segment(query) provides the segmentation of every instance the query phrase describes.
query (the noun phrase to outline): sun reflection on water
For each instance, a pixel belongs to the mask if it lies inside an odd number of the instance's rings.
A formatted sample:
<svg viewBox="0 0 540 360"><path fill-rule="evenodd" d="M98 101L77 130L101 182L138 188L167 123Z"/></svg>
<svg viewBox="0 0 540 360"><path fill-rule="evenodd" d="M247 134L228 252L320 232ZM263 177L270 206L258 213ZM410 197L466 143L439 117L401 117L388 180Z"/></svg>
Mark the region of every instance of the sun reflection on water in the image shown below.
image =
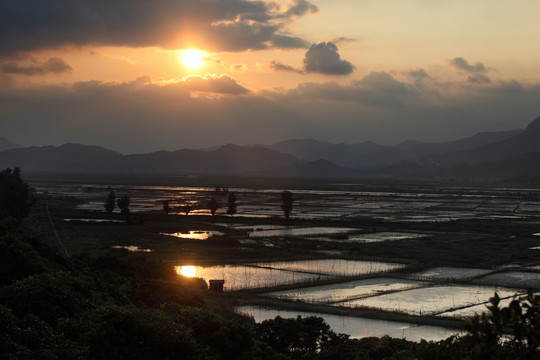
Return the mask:
<svg viewBox="0 0 540 360"><path fill-rule="evenodd" d="M216 231L201 231L196 230L192 231L185 232L167 233L159 233L162 235L171 236L180 238L184 239L201 240L206 240L212 236L218 236L223 235L223 233Z"/></svg>
<svg viewBox="0 0 540 360"><path fill-rule="evenodd" d="M195 266L176 266L176 272L181 275L187 277L195 277L196 275L196 270Z"/></svg>

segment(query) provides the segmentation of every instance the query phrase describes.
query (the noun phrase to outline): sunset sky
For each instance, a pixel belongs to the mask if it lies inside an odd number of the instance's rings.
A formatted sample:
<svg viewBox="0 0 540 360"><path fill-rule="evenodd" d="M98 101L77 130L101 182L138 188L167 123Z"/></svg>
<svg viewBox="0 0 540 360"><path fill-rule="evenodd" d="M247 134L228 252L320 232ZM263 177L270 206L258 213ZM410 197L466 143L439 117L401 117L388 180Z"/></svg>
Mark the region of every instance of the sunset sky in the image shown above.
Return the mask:
<svg viewBox="0 0 540 360"><path fill-rule="evenodd" d="M523 128L540 114L540 2L536 0L445 0L285 0L269 1L215 0L2 0L0 7L0 135L23 145L58 145L71 142L102 146L125 153L140 153L163 149L202 148L230 143L241 145L274 142L295 138L311 138L332 142L356 143L371 140L387 145L410 139L429 141L453 140L480 132Z"/></svg>

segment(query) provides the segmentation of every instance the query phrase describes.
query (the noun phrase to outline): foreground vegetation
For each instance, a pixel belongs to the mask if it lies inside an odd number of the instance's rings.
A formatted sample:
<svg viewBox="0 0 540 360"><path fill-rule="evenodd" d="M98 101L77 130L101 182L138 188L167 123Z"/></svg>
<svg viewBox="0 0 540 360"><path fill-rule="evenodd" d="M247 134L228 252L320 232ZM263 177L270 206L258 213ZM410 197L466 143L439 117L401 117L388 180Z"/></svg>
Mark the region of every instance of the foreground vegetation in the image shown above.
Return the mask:
<svg viewBox="0 0 540 360"><path fill-rule="evenodd" d="M492 299L488 314L474 319L467 324L467 335L434 342L417 343L387 337L377 338L350 339L347 335L335 334L321 318L273 319L256 325L251 319L223 310L228 300L209 292L201 280L177 276L172 265L146 257L123 253L90 255L81 253L67 257L22 231L21 221L26 213L17 218L9 210L1 209L0 225L0 358L5 359L508 359L537 359L540 355L540 296L529 295L526 299L517 299L505 308L500 308L497 296ZM10 189L0 188L0 199L18 190L20 196L10 197L24 202L24 210L31 202L30 191L17 172L2 173Z"/></svg>

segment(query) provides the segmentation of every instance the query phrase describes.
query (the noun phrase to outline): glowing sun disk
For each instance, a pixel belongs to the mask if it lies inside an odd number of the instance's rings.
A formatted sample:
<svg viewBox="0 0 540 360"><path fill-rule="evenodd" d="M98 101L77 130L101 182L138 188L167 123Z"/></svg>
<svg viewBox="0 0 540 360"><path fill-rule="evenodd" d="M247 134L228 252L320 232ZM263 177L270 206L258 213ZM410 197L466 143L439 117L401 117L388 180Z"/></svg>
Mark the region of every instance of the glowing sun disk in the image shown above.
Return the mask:
<svg viewBox="0 0 540 360"><path fill-rule="evenodd" d="M193 49L182 50L179 56L179 60L186 66L193 69L197 68L203 65L205 61L205 53L199 50Z"/></svg>

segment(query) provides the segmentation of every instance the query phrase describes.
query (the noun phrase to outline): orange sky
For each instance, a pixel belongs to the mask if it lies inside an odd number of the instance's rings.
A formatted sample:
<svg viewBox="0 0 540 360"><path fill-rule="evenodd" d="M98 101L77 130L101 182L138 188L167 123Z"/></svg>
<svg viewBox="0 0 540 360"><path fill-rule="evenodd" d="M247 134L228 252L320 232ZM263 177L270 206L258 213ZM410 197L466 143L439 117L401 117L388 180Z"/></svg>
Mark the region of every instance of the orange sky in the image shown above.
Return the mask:
<svg viewBox="0 0 540 360"><path fill-rule="evenodd" d="M150 1L24 0L8 2L0 17L0 136L31 146L75 142L100 145L124 152L139 152L187 147L205 147L233 142L241 145L310 137L331 142L357 142L372 140L388 144L410 139L430 141L452 140L479 132L523 128L540 113L540 32L536 17L540 12L540 2L523 0L511 2L493 0L436 2L424 0L334 0L248 1L244 0ZM200 67L189 67L178 58L187 47L206 52Z"/></svg>

